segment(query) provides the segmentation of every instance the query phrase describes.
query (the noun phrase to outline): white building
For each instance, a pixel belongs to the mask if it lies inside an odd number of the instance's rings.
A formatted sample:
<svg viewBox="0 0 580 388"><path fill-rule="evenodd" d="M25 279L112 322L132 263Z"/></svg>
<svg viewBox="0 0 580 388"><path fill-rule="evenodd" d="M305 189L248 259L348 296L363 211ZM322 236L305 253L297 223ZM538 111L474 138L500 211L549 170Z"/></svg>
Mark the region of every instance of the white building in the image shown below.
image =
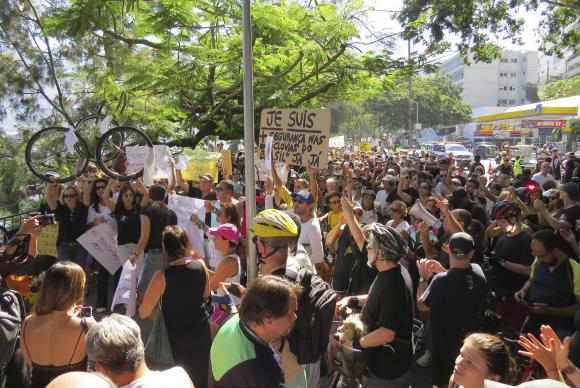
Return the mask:
<svg viewBox="0 0 580 388"><path fill-rule="evenodd" d="M547 83L565 78L566 68L566 60L563 58L558 58L557 56L553 56L541 55L539 61L539 75L538 73L539 81L539 85L543 85Z"/></svg>
<svg viewBox="0 0 580 388"><path fill-rule="evenodd" d="M501 58L490 63L472 62L467 66L459 54L444 62L441 66L442 72L449 75L455 83L463 88L462 96L464 101L470 104L472 108L495 106L514 106L531 103L528 88L538 86L538 53L534 51L526 51L504 50Z"/></svg>
<svg viewBox="0 0 580 388"><path fill-rule="evenodd" d="M566 67L565 78L570 78L575 76L580 75L580 47L579 47L567 58L566 59Z"/></svg>

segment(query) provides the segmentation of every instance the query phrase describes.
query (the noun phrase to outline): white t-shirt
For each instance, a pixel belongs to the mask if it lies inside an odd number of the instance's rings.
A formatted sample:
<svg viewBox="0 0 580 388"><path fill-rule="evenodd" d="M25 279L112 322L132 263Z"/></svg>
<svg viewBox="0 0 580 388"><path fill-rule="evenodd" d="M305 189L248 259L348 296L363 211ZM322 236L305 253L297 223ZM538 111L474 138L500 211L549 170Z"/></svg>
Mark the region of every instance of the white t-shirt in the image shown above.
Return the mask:
<svg viewBox="0 0 580 388"><path fill-rule="evenodd" d="M532 178L533 181L539 184L542 189L544 184L549 181L555 181L555 178L550 174L543 175L542 172L540 172L533 175Z"/></svg>
<svg viewBox="0 0 580 388"><path fill-rule="evenodd" d="M100 205L98 207L99 211L97 212L94 207L94 203L93 205L92 203L88 210L87 219L87 224L93 224L96 220L97 218L101 218L105 221L107 221L110 216L112 212L112 210L107 207Z"/></svg>
<svg viewBox="0 0 580 388"><path fill-rule="evenodd" d="M123 388L192 388L193 384L185 370L181 367L174 367L164 371L153 371L127 385L120 387Z"/></svg>
<svg viewBox="0 0 580 388"><path fill-rule="evenodd" d="M324 254L321 230L319 219L314 217L307 221L302 223L301 224L301 232L299 238L299 243L303 245L310 258L311 262L315 265L324 261Z"/></svg>

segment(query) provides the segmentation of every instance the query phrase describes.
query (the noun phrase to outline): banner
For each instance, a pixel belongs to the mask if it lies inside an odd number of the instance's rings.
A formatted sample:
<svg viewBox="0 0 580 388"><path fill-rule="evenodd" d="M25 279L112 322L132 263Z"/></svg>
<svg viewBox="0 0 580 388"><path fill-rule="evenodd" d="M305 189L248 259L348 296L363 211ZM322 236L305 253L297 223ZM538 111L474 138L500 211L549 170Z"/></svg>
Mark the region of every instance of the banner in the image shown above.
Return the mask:
<svg viewBox="0 0 580 388"><path fill-rule="evenodd" d="M363 142L359 144L359 151L362 152L371 152L372 148L371 143L367 142Z"/></svg>
<svg viewBox="0 0 580 388"><path fill-rule="evenodd" d="M38 255L49 255L54 257L58 257L57 248L56 244L58 235L58 224L43 226L38 238Z"/></svg>
<svg viewBox="0 0 580 388"><path fill-rule="evenodd" d="M293 109L266 109L261 112L259 144L259 159L265 160L266 137L273 136L272 157L273 162L285 162L290 165L308 167L309 165L322 169L327 168L331 118L330 110L324 109L311 109L307 110Z"/></svg>
<svg viewBox="0 0 580 388"><path fill-rule="evenodd" d="M191 151L186 151L185 153L189 160L186 167L182 171L182 176L185 181L192 181L196 182L199 181L199 177L206 174L210 174L214 178L214 182L217 183L218 179L218 170L217 161L223 156L219 153L207 152L203 150L198 149Z"/></svg>
<svg viewBox="0 0 580 388"><path fill-rule="evenodd" d="M103 223L93 227L86 232L77 239L77 242L83 246L91 256L97 260L112 276L121 267L122 263L117 253L117 236L115 231L111 225L107 223Z"/></svg>

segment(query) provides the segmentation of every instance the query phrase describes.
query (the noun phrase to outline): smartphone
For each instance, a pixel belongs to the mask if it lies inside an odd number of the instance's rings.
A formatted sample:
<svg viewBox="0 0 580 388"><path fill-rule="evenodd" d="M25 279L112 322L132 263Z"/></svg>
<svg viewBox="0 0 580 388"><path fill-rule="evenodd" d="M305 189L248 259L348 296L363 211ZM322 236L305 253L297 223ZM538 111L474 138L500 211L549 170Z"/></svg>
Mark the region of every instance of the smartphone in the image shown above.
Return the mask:
<svg viewBox="0 0 580 388"><path fill-rule="evenodd" d="M93 317L93 313L92 306L82 306L80 310L79 317L88 318Z"/></svg>
<svg viewBox="0 0 580 388"><path fill-rule="evenodd" d="M55 215L53 214L46 214L38 216L38 219L40 226L44 226L51 225L55 224Z"/></svg>

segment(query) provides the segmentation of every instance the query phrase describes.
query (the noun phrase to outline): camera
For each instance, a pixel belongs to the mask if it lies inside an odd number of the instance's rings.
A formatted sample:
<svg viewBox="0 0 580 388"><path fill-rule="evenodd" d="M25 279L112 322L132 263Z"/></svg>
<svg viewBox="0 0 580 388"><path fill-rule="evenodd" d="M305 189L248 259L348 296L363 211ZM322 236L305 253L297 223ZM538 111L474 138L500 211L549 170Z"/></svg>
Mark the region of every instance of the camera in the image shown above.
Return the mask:
<svg viewBox="0 0 580 388"><path fill-rule="evenodd" d="M40 226L44 226L51 225L55 224L55 215L53 214L46 214L38 216L38 219Z"/></svg>

